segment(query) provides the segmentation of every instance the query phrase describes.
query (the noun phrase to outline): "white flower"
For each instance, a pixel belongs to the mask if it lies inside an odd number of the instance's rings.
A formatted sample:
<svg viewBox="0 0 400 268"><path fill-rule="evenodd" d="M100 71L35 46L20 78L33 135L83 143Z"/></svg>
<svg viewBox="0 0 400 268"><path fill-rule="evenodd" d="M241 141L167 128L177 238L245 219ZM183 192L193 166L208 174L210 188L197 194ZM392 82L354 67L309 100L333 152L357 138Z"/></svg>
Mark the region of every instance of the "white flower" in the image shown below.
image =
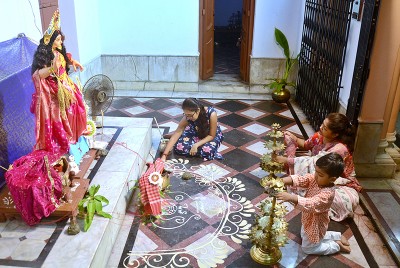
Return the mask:
<svg viewBox="0 0 400 268"><path fill-rule="evenodd" d="M258 222L259 226L264 229L269 224L269 220L270 220L269 216L264 216L262 217L258 220Z"/></svg>
<svg viewBox="0 0 400 268"><path fill-rule="evenodd" d="M162 187L163 179L160 173L158 172L154 172L149 175L149 181L150 183L155 185L159 185L159 187Z"/></svg>

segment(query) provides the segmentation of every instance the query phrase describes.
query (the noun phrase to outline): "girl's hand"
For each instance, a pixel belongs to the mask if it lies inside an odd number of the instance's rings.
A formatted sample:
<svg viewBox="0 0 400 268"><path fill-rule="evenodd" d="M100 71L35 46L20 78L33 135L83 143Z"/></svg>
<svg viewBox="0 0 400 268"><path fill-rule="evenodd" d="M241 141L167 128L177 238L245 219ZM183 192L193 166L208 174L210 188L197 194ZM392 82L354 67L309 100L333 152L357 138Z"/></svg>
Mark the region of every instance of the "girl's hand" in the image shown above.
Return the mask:
<svg viewBox="0 0 400 268"><path fill-rule="evenodd" d="M297 137L292 133L288 131L286 131L285 130L284 135L291 137L289 138L295 141L297 141Z"/></svg>
<svg viewBox="0 0 400 268"><path fill-rule="evenodd" d="M196 155L198 150L198 146L196 142L195 144L193 144L190 150L190 155L192 156Z"/></svg>
<svg viewBox="0 0 400 268"><path fill-rule="evenodd" d="M277 162L280 163L286 164L288 159L286 158L288 157L281 156L274 153L272 155L272 160Z"/></svg>
<svg viewBox="0 0 400 268"><path fill-rule="evenodd" d="M166 157L168 157L164 154L160 157L161 161L165 162L166 161Z"/></svg>

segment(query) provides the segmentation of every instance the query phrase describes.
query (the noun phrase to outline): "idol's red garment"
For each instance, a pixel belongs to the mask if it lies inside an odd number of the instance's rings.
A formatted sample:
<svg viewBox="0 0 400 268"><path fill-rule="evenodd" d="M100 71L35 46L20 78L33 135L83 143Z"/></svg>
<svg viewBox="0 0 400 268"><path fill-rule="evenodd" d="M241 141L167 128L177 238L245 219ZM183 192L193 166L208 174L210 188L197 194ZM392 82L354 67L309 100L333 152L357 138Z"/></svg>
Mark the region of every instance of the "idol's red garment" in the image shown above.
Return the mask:
<svg viewBox="0 0 400 268"><path fill-rule="evenodd" d="M34 225L38 223L42 217L48 217L57 207L62 194L62 185L60 176L57 172L50 164L56 160L54 154L41 150L37 150L20 158L13 163L13 168L9 170L5 173L5 178L16 208L20 213L24 221L29 225Z"/></svg>

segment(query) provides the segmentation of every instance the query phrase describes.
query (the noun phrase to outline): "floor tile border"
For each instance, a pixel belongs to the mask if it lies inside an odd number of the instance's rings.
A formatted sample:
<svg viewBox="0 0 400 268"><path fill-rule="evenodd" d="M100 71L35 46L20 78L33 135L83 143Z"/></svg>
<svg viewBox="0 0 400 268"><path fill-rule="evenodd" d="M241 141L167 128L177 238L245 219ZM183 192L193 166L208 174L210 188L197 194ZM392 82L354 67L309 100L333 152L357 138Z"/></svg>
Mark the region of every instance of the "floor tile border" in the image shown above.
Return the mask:
<svg viewBox="0 0 400 268"><path fill-rule="evenodd" d="M396 201L400 204L400 198L393 190L379 189L364 189L360 194L360 204L365 212L370 217L371 221L381 237L391 255L398 266L400 267L400 241L396 237L371 199L368 195L368 192L386 192L391 194Z"/></svg>

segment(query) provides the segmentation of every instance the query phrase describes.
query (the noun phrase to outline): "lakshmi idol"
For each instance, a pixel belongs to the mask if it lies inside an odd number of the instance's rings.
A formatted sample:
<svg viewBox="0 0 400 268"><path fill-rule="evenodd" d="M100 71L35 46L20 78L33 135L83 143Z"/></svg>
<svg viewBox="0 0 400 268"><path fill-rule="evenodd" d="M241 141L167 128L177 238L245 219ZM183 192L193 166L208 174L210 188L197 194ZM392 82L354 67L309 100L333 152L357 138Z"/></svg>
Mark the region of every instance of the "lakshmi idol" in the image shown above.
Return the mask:
<svg viewBox="0 0 400 268"><path fill-rule="evenodd" d="M86 129L86 111L81 91L72 81L68 74L69 65L83 69L79 62L73 60L67 53L63 43L64 37L60 29L59 10L54 13L49 26L40 42L34 55L32 66L32 75L35 91L32 97L31 112L35 114L36 125L35 129L36 137L36 143L32 152L16 160L11 167L5 174L7 184L17 210L19 211L23 220L29 225L37 224L43 217L47 217L59 206L63 188L60 175L53 166L63 155L67 153L70 145L76 142Z"/></svg>
<svg viewBox="0 0 400 268"><path fill-rule="evenodd" d="M74 69L77 67L82 71L83 69L79 62L72 59L71 55L66 53L66 49L63 42L64 37L60 29L60 23L58 9L54 14L51 22L42 39L35 53L32 65L32 76L35 87L35 93L32 99L31 111L36 115L36 141L35 150L44 150L56 153L62 155L68 152L69 144L76 143L78 139L86 129L86 114L85 107L80 89L74 84L68 75L69 65L73 65Z"/></svg>

